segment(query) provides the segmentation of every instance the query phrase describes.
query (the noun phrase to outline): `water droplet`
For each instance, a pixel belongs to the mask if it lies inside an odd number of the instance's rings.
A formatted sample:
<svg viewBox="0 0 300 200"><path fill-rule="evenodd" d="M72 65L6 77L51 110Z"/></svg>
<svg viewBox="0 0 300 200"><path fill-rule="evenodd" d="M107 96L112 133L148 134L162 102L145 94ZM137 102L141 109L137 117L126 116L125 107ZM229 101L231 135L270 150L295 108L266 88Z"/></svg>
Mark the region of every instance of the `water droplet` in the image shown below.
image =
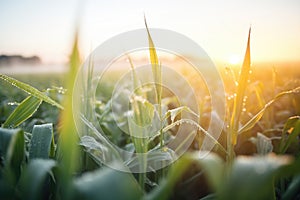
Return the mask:
<svg viewBox="0 0 300 200"><path fill-rule="evenodd" d="M7 105L12 106L18 106L20 104L16 102L8 102Z"/></svg>

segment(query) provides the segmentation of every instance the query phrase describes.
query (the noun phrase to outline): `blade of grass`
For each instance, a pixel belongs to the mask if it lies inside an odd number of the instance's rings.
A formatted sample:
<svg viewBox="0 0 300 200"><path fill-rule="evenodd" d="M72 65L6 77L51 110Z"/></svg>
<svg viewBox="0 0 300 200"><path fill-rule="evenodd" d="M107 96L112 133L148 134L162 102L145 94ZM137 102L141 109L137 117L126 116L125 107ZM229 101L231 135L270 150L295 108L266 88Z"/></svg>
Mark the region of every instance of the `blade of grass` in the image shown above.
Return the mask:
<svg viewBox="0 0 300 200"><path fill-rule="evenodd" d="M20 103L9 116L3 124L2 127L8 127L13 128L19 125L26 120L32 116L36 111L39 107L42 102L43 101L33 96L29 96Z"/></svg>
<svg viewBox="0 0 300 200"><path fill-rule="evenodd" d="M62 106L58 103L52 99L42 92L35 88L27 84L17 80L11 77L7 76L3 74L0 74L0 79L1 79L20 89L24 91L32 96L33 96L50 104L59 108L59 109L63 109L63 106Z"/></svg>

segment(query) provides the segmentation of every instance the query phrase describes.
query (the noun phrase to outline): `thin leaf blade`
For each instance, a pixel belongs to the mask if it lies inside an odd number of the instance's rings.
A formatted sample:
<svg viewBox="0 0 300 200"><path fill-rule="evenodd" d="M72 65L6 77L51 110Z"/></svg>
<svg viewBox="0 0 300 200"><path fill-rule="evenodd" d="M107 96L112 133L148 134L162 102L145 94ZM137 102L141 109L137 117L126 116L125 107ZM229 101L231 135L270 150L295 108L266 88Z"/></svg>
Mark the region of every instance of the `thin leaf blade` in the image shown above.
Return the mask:
<svg viewBox="0 0 300 200"><path fill-rule="evenodd" d="M9 127L13 128L16 127L29 118L36 112L42 102L43 101L33 96L29 96L21 102L9 116L6 120L2 126L5 127Z"/></svg>
<svg viewBox="0 0 300 200"><path fill-rule="evenodd" d="M42 92L35 88L27 84L17 80L11 77L7 76L3 74L0 74L0 79L1 79L20 89L24 91L32 96L33 96L50 104L59 108L59 109L63 109L63 106L62 106L58 103L52 99Z"/></svg>
<svg viewBox="0 0 300 200"><path fill-rule="evenodd" d="M156 91L157 97L157 101L159 105L161 104L162 88L162 80L161 67L156 51L155 46L152 39L150 32L147 25L146 18L144 18L146 28L148 36L149 46L150 59L152 67L152 71L154 79Z"/></svg>
<svg viewBox="0 0 300 200"><path fill-rule="evenodd" d="M300 87L297 87L297 88L287 91L282 92L277 95L276 96L276 97L267 103L262 110L261 110L253 117L241 128L238 130L238 134L242 134L242 133L247 131L254 127L254 126L262 117L264 113L271 105L277 101L282 97L287 95L291 95L295 94L300 93Z"/></svg>
<svg viewBox="0 0 300 200"><path fill-rule="evenodd" d="M250 39L251 29L250 27L248 35L248 39L246 51L238 82L238 85L236 95L234 101L233 113L231 119L230 127L232 134L231 142L234 146L236 144L240 118L242 112L243 102L245 92L247 85L249 75L250 71L251 58L250 53Z"/></svg>

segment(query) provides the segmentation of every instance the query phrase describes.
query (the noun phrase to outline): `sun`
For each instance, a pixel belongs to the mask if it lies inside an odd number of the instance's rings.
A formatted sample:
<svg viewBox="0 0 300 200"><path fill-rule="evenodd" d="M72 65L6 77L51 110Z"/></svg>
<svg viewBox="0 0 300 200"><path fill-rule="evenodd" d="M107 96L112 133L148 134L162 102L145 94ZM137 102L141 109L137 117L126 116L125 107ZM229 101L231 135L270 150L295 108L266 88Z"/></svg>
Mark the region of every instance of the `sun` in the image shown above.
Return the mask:
<svg viewBox="0 0 300 200"><path fill-rule="evenodd" d="M228 60L229 62L229 64L236 65L240 63L241 59L238 55L231 55Z"/></svg>

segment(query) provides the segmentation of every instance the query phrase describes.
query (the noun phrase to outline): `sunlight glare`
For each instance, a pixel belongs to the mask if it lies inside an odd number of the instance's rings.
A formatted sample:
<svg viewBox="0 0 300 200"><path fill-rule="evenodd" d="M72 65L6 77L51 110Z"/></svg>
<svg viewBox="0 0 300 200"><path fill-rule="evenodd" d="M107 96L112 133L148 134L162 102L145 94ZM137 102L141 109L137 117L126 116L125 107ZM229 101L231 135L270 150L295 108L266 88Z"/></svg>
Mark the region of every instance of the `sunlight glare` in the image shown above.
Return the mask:
<svg viewBox="0 0 300 200"><path fill-rule="evenodd" d="M228 62L229 60L229 64L236 65L240 63L241 62L241 58L237 55L232 55L230 56Z"/></svg>

